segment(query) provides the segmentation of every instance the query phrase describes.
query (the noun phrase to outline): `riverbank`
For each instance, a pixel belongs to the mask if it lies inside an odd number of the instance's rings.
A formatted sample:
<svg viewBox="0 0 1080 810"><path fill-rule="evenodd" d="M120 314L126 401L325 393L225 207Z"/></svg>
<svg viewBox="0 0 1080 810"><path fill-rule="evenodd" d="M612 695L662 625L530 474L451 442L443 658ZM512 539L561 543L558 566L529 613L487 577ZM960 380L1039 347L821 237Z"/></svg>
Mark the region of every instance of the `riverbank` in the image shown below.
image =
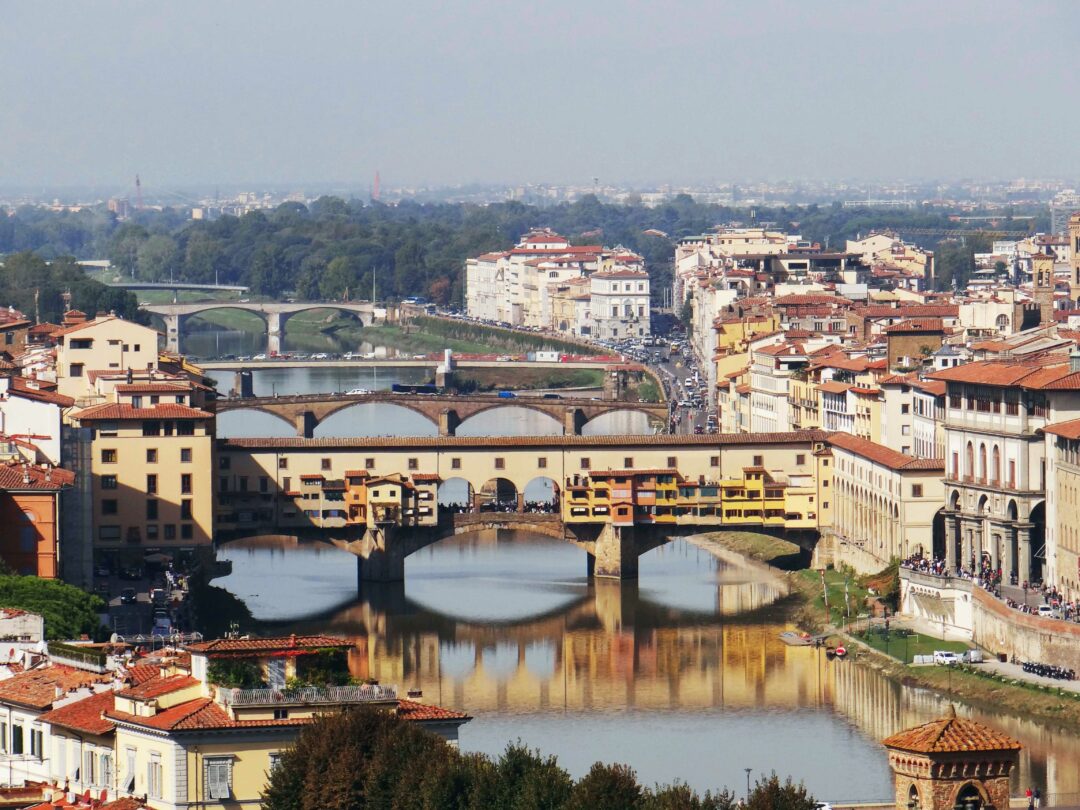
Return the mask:
<svg viewBox="0 0 1080 810"><path fill-rule="evenodd" d="M1069 690L1010 677L978 665L953 666L909 665L871 646L853 634L844 631L836 613L837 596L842 600L845 576L842 572L826 571L826 587L829 592L829 620L825 619L826 611L820 571L811 569L787 570L795 544L751 532L714 532L693 538L702 548L718 548L741 556L755 566L765 566L788 583L789 595L787 602L790 619L799 629L812 634L827 633L831 644L843 644L856 652L855 657L860 664L872 667L887 677L907 687L925 689L986 712L1001 712L1004 706L1009 713L1075 730L1080 728L1080 694ZM859 600L865 599L865 589L854 591ZM849 599L854 593L848 580ZM859 612L865 613L860 601Z"/></svg>

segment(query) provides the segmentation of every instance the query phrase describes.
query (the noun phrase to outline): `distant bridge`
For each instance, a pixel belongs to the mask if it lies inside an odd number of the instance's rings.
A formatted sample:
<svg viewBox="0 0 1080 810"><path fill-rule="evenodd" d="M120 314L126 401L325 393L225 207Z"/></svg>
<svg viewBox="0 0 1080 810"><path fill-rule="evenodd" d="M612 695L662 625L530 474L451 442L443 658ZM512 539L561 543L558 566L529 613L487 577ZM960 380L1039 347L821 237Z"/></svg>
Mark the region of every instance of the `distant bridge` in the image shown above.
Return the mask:
<svg viewBox="0 0 1080 810"><path fill-rule="evenodd" d="M140 309L163 318L166 328L166 350L179 353L184 321L192 316L219 309L241 310L257 314L266 322L268 334L268 351L274 354L281 353L281 341L287 319L298 312L320 309L331 309L352 314L366 326L370 326L376 319L386 319L386 309L369 302L343 302L339 301L294 303L209 301L196 303L155 305L144 305Z"/></svg>
<svg viewBox="0 0 1080 810"><path fill-rule="evenodd" d="M206 284L182 282L154 282L127 281L123 282L105 282L106 286L134 290L163 290L178 291L182 290L216 292L224 291L245 293L249 291L249 287L240 285Z"/></svg>
<svg viewBox="0 0 1080 810"><path fill-rule="evenodd" d="M324 394L220 399L215 404L216 413L253 410L272 414L295 426L298 437L311 438L317 425L334 414L354 406L368 403L391 404L420 414L439 427L439 436L453 436L461 423L478 414L498 408L517 407L545 414L562 424L564 434L580 435L585 424L604 414L623 411L643 413L667 427L668 407L667 403L644 403L609 400L531 396L504 398L492 395L416 395L375 392L370 394L333 396Z"/></svg>

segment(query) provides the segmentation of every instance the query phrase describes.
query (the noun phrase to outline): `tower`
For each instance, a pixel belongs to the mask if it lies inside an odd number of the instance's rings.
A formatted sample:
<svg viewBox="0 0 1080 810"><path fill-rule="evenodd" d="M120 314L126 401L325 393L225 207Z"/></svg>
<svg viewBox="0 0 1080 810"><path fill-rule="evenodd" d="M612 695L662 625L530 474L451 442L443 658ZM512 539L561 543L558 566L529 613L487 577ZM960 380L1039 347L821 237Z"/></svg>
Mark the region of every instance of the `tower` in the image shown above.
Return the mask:
<svg viewBox="0 0 1080 810"><path fill-rule="evenodd" d="M1054 298L1055 281L1054 276L1054 256L1043 253L1037 253L1032 258L1033 296L1033 301L1039 306L1040 326L1047 326L1053 324Z"/></svg>
<svg viewBox="0 0 1080 810"><path fill-rule="evenodd" d="M1069 245L1070 263L1070 277L1069 281L1070 291L1070 300L1075 303L1080 300L1080 211L1069 216L1067 229Z"/></svg>
<svg viewBox="0 0 1080 810"><path fill-rule="evenodd" d="M951 704L945 715L937 720L896 734L884 740L894 778L896 808L918 810L952 810L958 806L968 810L1007 810L1010 806L1010 775L1019 762L1020 743L1004 734L977 722L957 717Z"/></svg>
<svg viewBox="0 0 1080 810"><path fill-rule="evenodd" d="M371 192L371 200L377 202L380 200L381 190L380 186L381 186L380 174L377 169L374 176L374 180Z"/></svg>
<svg viewBox="0 0 1080 810"><path fill-rule="evenodd" d="M136 195L136 207L140 212L143 208L143 200L140 176L137 174L135 179Z"/></svg>

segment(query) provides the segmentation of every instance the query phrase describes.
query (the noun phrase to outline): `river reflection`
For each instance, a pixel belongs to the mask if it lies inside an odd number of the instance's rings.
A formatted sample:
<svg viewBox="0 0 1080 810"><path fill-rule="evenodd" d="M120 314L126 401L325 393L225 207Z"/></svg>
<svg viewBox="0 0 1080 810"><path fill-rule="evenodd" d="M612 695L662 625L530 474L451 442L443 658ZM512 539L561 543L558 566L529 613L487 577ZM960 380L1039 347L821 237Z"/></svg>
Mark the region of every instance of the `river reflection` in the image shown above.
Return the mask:
<svg viewBox="0 0 1080 810"><path fill-rule="evenodd" d="M327 546L264 541L225 545L218 555L233 562L233 575L214 581L244 600L267 632L329 632L354 639L353 674L423 691L425 698L475 715L462 732L462 749L497 754L514 738L554 754L576 776L597 760L629 762L645 783L682 779L698 789L745 785L744 768L791 775L824 799L889 800L892 787L881 737L940 715L945 707L934 695L902 687L857 664L829 662L817 649L786 647L778 637L787 627L773 602L781 593L752 570L722 562L687 541L675 541L642 557L638 584L587 580L583 552L572 546L539 536L489 532L440 542L408 558L405 584L365 586L356 597L355 565L349 555ZM1016 789L1034 780L1056 794L1077 790L1078 737L1006 717L981 718L1018 737L1025 745Z"/></svg>

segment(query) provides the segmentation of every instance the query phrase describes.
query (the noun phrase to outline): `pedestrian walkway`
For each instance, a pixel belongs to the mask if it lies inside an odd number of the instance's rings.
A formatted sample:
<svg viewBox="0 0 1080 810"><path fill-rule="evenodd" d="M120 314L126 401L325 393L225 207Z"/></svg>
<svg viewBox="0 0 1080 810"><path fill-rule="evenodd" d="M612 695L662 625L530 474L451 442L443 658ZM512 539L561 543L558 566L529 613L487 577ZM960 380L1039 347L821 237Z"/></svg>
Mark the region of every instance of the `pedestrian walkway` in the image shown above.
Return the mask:
<svg viewBox="0 0 1080 810"><path fill-rule="evenodd" d="M1024 672L1021 665L1008 662L1001 662L994 658L987 657L986 661L982 664L977 666L981 669L985 668L1000 675L1020 681L1057 688L1080 694L1080 680L1067 681L1040 676L1035 674Z"/></svg>

